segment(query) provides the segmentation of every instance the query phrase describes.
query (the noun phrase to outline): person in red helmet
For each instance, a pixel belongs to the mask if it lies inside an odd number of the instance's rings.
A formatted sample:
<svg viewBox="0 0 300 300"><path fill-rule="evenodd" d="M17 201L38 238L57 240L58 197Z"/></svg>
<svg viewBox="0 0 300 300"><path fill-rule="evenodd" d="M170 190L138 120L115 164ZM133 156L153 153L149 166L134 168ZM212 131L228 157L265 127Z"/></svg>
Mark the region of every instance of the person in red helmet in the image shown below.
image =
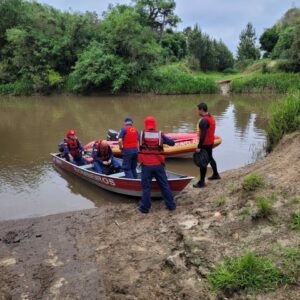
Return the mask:
<svg viewBox="0 0 300 300"><path fill-rule="evenodd" d="M165 158L163 150L163 144L166 144L170 146L174 146L175 142L166 136L160 131L156 131L156 120L150 116L145 118L144 122L145 130L141 131L139 139L140 138L138 159L141 164L142 172L142 198L139 207L139 211L143 213L149 213L151 206L151 183L153 176L160 186L167 209L172 210L176 210L176 205L171 192L165 170Z"/></svg>
<svg viewBox="0 0 300 300"><path fill-rule="evenodd" d="M74 130L69 130L66 135L66 137L64 140L64 156L66 160L77 165L83 165L85 164L85 160L83 159L84 149L77 137L76 135L76 131Z"/></svg>

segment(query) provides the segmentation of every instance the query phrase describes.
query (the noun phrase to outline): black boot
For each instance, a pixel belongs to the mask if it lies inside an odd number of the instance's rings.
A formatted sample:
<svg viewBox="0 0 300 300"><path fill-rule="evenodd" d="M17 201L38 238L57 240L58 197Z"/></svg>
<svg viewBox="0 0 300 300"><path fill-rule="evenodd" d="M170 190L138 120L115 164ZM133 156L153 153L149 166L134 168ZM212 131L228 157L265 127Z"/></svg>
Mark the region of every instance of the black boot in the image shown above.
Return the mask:
<svg viewBox="0 0 300 300"><path fill-rule="evenodd" d="M201 188L205 187L205 182L204 181L200 181L196 184L193 184L193 187L196 188Z"/></svg>
<svg viewBox="0 0 300 300"><path fill-rule="evenodd" d="M213 176L208 177L208 180L217 180L221 179L220 175L218 173L216 174L211 175Z"/></svg>

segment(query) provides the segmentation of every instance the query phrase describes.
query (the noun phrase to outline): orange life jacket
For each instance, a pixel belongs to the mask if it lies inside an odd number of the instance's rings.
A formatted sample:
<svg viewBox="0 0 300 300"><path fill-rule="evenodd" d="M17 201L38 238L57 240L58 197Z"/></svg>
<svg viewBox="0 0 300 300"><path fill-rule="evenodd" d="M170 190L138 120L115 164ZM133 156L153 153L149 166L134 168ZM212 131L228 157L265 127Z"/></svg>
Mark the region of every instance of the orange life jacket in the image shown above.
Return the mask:
<svg viewBox="0 0 300 300"><path fill-rule="evenodd" d="M213 116L209 115L206 115L202 117L202 119L206 119L209 123L209 127L207 130L203 144L204 145L213 145L214 143L215 130L216 126L216 122ZM198 138L200 139L201 134L200 130L199 125L201 121L201 119L198 124L197 130Z"/></svg>
<svg viewBox="0 0 300 300"><path fill-rule="evenodd" d="M137 148L138 146L138 134L136 128L132 126L125 126L126 133L123 138L123 147L124 149L131 148Z"/></svg>

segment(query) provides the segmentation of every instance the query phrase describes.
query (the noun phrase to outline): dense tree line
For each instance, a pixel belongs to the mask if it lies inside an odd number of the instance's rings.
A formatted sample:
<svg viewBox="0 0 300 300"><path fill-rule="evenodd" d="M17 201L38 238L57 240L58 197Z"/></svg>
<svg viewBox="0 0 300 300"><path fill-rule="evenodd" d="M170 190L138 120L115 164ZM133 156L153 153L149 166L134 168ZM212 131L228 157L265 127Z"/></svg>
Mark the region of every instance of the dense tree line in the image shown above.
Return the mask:
<svg viewBox="0 0 300 300"><path fill-rule="evenodd" d="M286 71L290 71L299 72L300 70L300 8L292 8L286 12L282 19L273 26L265 30L261 36L260 39L261 48L264 52L264 57L268 57L274 59L280 59L281 63L280 68Z"/></svg>
<svg viewBox="0 0 300 300"><path fill-rule="evenodd" d="M174 12L176 5L175 0L134 0L131 5L123 5L109 6L101 19L95 12L80 13L62 12L49 6L23 0L0 0L0 85L3 91L5 86L13 87L30 92L40 92L45 93L63 88L72 91L84 93L96 90L116 92L134 87L134 80L143 74L150 74L156 67L185 59L195 70L210 71L220 71L233 66L233 56L223 42L214 40L202 32L198 26L188 28L182 32L174 30L180 19Z"/></svg>

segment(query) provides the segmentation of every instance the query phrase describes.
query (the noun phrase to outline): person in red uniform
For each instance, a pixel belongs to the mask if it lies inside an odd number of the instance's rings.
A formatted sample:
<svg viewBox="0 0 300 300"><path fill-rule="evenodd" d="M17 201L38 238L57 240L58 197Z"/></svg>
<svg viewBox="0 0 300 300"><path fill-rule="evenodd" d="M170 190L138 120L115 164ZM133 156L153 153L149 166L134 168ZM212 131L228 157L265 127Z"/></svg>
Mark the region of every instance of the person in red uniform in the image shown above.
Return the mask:
<svg viewBox="0 0 300 300"><path fill-rule="evenodd" d="M207 179L212 180L217 180L221 178L217 170L217 165L214 159L212 154L213 148L215 131L216 123L214 117L208 113L208 108L206 103L200 103L196 106L198 106L198 114L202 117L199 123L199 142L197 147L196 152L200 152L201 148L202 149L206 150L209 158L209 162L213 170L213 174ZM200 179L197 184L194 184L193 187L198 188L203 188L205 185L205 178L207 170L207 166L200 166Z"/></svg>
<svg viewBox="0 0 300 300"><path fill-rule="evenodd" d="M138 159L141 164L142 172L142 198L139 207L139 211L143 213L149 213L151 206L151 182L153 177L155 178L161 189L165 204L168 210L176 210L176 205L171 192L165 170L165 158L163 150L163 144L174 146L175 142L166 136L160 131L156 131L156 120L152 117L148 116L144 121L145 130L140 132L140 138Z"/></svg>
<svg viewBox="0 0 300 300"><path fill-rule="evenodd" d="M120 131L118 137L119 145L122 155L123 160L122 169L124 170L126 178L137 179L137 174L136 170L137 166L138 144L138 133L137 129L133 125L133 121L132 117L126 117L124 120L124 127Z"/></svg>
<svg viewBox="0 0 300 300"><path fill-rule="evenodd" d="M74 130L69 130L66 135L66 138L64 139L64 143L63 147L64 151L64 156L66 160L77 165L85 165L85 160L83 159L84 149L77 137L76 135L76 131Z"/></svg>
<svg viewBox="0 0 300 300"><path fill-rule="evenodd" d="M94 143L92 155L93 157L93 162L94 168L97 173L109 175L109 173L119 172L121 171L121 167L119 163L114 157L112 150L107 141L108 140L100 140Z"/></svg>

